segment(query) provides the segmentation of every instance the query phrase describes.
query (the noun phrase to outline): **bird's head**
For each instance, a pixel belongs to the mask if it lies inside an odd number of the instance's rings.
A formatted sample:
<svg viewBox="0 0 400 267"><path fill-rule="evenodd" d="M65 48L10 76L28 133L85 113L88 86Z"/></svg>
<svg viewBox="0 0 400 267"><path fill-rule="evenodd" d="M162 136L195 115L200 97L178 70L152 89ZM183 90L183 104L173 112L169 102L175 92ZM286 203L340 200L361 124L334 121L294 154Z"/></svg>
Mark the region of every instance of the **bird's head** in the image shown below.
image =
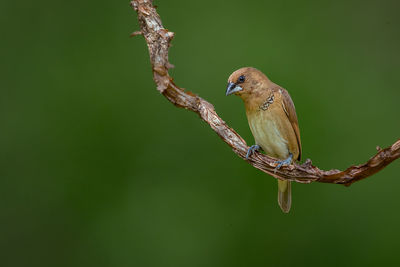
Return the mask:
<svg viewBox="0 0 400 267"><path fill-rule="evenodd" d="M233 94L240 96L244 100L252 95L257 94L259 91L269 87L270 82L268 78L260 71L254 68L250 67L246 67L239 69L232 73L228 79L228 84L226 90L226 96Z"/></svg>

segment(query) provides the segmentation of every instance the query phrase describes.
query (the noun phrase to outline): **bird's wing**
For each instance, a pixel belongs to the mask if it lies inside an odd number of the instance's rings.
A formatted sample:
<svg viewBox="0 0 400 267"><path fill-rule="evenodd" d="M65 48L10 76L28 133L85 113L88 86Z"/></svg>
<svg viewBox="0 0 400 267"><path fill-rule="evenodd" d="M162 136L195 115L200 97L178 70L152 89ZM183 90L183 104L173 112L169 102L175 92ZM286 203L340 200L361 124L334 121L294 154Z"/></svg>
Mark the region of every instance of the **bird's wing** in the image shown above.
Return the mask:
<svg viewBox="0 0 400 267"><path fill-rule="evenodd" d="M292 126L295 133L299 149L299 153L298 160L302 159L301 158L301 150L300 132L299 128L298 121L294 104L289 94L285 89L281 88L279 90L282 96L282 100L281 102L284 110Z"/></svg>

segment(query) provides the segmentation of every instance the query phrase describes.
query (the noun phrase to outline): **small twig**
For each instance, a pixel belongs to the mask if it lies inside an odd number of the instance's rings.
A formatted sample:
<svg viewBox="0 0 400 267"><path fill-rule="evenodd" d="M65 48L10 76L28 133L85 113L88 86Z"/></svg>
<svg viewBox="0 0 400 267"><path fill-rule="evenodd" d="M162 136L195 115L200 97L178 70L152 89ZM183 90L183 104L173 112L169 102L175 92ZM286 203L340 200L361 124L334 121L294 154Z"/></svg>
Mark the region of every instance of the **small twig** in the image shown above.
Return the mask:
<svg viewBox="0 0 400 267"><path fill-rule="evenodd" d="M144 36L148 46L153 73L153 77L159 91L172 103L178 107L184 108L192 111L198 114L219 136L222 140L230 146L237 155L244 159L248 148L249 148L243 138L225 123L217 114L212 104L201 98L197 95L187 91L175 85L168 72L169 68L173 67L168 60L168 50L174 34L163 27L161 20L153 5L151 0L132 0L131 5L137 13L141 31L134 35L142 34ZM400 138L390 147L383 149L377 147L378 153L365 163L360 165L348 167L345 171L335 170L324 171L312 165L311 159L307 159L302 165L294 164L280 169L274 174L276 160L263 154L257 153L250 157L248 162L256 168L277 178L304 183L316 182L332 183L348 185L372 175L381 170L393 161L400 157Z"/></svg>
<svg viewBox="0 0 400 267"><path fill-rule="evenodd" d="M140 31L136 31L132 33L131 32L130 37L134 37L138 35L142 35L142 32Z"/></svg>

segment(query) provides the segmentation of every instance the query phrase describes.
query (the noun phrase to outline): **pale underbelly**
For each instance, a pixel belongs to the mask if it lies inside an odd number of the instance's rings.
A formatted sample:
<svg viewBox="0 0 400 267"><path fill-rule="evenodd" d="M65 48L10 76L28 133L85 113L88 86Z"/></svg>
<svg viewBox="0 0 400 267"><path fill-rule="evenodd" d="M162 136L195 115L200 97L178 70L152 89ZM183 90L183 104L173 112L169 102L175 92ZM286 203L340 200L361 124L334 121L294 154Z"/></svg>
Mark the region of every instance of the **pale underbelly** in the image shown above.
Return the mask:
<svg viewBox="0 0 400 267"><path fill-rule="evenodd" d="M249 125L255 140L255 143L261 147L267 155L273 157L282 159L286 159L289 155L288 141L284 138L280 132L278 123L271 119L267 119L265 118L254 118L251 120L249 120Z"/></svg>

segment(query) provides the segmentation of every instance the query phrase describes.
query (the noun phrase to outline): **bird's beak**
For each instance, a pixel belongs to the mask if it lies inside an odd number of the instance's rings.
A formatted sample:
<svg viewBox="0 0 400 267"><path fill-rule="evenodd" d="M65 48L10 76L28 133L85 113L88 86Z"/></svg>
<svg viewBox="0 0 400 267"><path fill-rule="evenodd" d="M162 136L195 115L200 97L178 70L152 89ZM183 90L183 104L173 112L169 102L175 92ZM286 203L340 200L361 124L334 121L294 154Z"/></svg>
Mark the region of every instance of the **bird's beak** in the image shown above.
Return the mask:
<svg viewBox="0 0 400 267"><path fill-rule="evenodd" d="M241 87L234 83L230 82L229 82L227 86L226 92L226 96L227 96L240 91L243 90L242 87Z"/></svg>

